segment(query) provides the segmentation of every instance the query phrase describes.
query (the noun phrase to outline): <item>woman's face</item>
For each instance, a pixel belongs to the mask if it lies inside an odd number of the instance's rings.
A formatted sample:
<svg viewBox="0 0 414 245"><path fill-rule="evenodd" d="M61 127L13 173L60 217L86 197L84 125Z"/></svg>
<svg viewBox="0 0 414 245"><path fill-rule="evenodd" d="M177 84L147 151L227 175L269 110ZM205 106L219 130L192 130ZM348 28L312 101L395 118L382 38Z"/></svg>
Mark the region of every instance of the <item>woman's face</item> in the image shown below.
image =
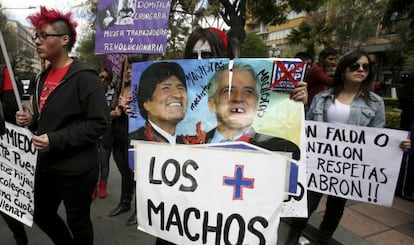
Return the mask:
<svg viewBox="0 0 414 245"><path fill-rule="evenodd" d="M354 63L348 66L345 70L344 75L345 77L344 82L347 83L356 83L361 84L367 77L369 73L369 67L370 67L368 58L366 56L362 56Z"/></svg>
<svg viewBox="0 0 414 245"><path fill-rule="evenodd" d="M111 81L109 77L109 74L105 71L101 71L101 73L99 75L101 83L101 85L105 88L106 88L110 85Z"/></svg>
<svg viewBox="0 0 414 245"><path fill-rule="evenodd" d="M212 58L213 56L211 47L208 41L204 40L198 40L195 44L193 49L192 52L192 58L202 59L203 58Z"/></svg>

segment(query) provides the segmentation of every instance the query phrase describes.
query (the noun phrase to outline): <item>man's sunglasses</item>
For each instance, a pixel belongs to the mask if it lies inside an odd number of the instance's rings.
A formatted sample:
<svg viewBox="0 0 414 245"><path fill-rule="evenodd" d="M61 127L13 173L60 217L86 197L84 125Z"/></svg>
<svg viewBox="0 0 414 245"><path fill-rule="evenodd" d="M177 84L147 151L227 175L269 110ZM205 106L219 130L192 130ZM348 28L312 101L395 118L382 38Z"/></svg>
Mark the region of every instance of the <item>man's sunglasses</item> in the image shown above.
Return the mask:
<svg viewBox="0 0 414 245"><path fill-rule="evenodd" d="M368 72L370 67L371 66L367 63L362 64L356 63L354 63L349 66L349 70L352 72L358 71L362 65L362 69L366 72Z"/></svg>

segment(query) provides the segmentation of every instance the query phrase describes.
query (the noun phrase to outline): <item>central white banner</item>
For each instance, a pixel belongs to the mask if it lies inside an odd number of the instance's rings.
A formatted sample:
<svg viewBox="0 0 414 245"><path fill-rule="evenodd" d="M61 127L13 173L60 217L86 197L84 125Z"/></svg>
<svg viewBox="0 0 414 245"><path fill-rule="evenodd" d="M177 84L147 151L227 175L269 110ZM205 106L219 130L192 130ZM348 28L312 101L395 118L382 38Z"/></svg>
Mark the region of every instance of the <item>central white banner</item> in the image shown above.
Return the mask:
<svg viewBox="0 0 414 245"><path fill-rule="evenodd" d="M205 148L180 145L171 145L138 141L131 141L135 149L137 188L138 229L153 235L178 244L275 244L277 240L277 233L282 202L286 196L286 182L289 158L275 153L270 153L216 148Z"/></svg>

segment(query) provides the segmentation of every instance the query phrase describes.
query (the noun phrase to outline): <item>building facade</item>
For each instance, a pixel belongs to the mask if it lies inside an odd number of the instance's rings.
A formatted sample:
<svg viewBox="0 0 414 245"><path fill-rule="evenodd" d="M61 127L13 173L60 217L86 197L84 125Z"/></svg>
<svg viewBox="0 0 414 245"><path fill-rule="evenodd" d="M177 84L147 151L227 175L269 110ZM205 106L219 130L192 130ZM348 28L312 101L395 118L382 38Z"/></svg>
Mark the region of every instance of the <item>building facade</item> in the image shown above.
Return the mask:
<svg viewBox="0 0 414 245"><path fill-rule="evenodd" d="M11 65L13 66L15 75L18 79L24 79L22 80L30 79L36 75L40 70L40 60L37 55L36 51L36 47L33 41L32 42L32 37L34 30L31 28L24 26L19 22L14 20L7 20L8 36L4 36L5 41Z"/></svg>

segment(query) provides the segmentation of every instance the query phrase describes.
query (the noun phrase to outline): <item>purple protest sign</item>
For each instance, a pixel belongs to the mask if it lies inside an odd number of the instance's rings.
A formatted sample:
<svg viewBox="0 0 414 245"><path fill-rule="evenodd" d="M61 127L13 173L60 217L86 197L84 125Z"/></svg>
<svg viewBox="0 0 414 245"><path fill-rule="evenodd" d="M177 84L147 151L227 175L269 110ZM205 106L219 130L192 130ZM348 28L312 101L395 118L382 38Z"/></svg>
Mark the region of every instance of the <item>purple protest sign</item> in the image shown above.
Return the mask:
<svg viewBox="0 0 414 245"><path fill-rule="evenodd" d="M122 76L121 71L122 73L122 68L125 56L122 54L107 54L104 60L104 67L111 71L114 76L120 77Z"/></svg>
<svg viewBox="0 0 414 245"><path fill-rule="evenodd" d="M96 38L95 53L103 54L120 53L126 54L129 53L145 53L149 54L164 53L166 49L167 34L170 6L170 0L159 0L155 1L149 0L100 0L98 4L96 30Z"/></svg>

